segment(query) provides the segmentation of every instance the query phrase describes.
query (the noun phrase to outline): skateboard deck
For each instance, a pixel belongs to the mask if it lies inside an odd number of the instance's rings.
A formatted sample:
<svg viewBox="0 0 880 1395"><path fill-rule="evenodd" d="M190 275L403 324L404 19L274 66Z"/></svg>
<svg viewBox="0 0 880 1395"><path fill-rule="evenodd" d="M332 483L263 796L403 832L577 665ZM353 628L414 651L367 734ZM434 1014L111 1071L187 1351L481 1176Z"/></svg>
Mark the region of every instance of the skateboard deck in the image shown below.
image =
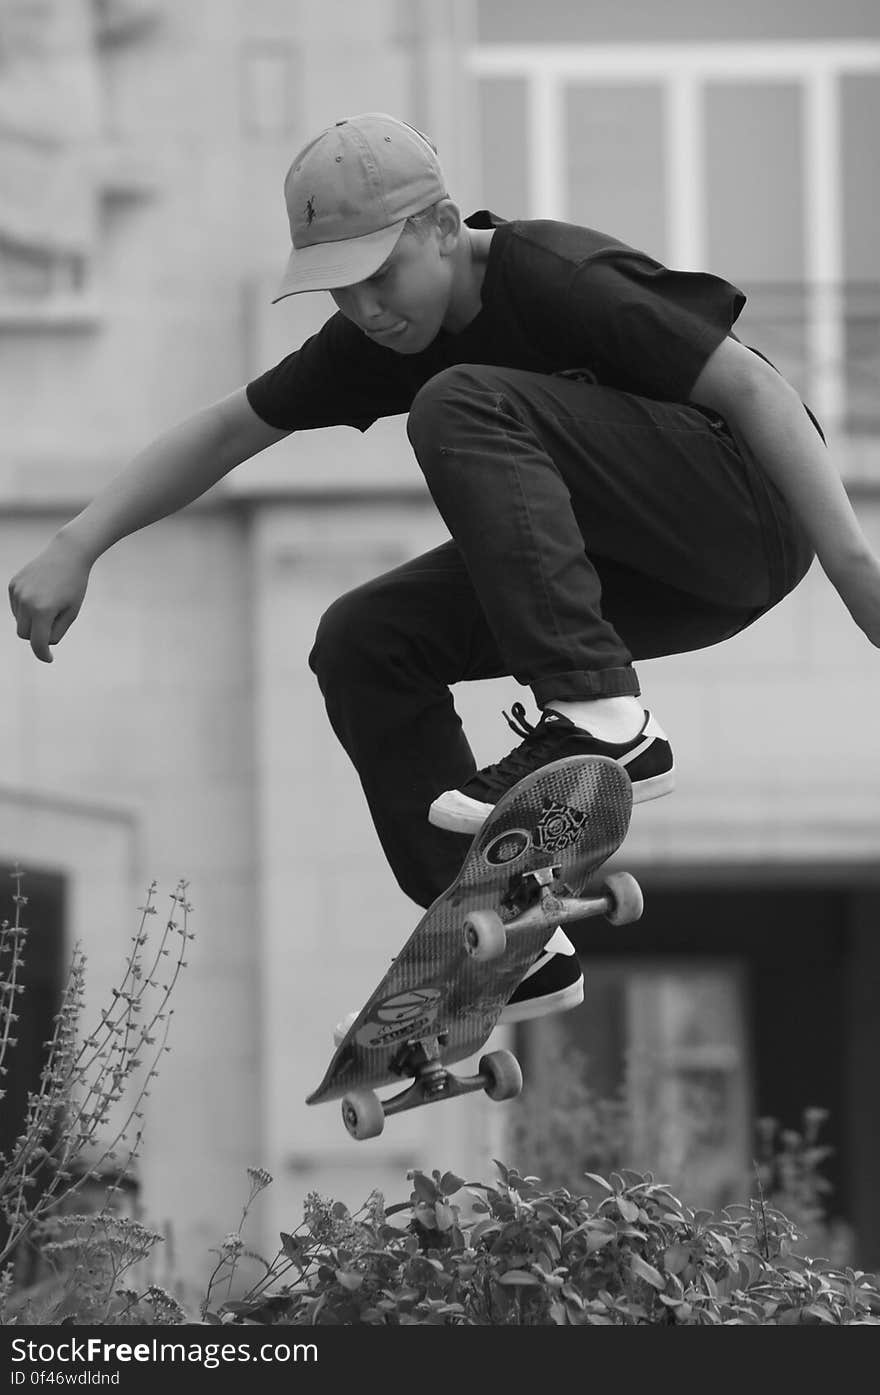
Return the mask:
<svg viewBox="0 0 880 1395"><path fill-rule="evenodd" d="M428 908L337 1047L321 1082L305 1101L312 1104L343 1098L343 1122L355 1138L372 1137L383 1130L385 1115L479 1088L498 1099L517 1093L523 1081L514 1057L504 1051L482 1059L477 1077L456 1077L446 1067L475 1053L491 1033L506 1002L559 923L601 913L621 924L642 914L638 884L624 872L608 879L600 896L582 896L592 875L621 845L629 828L633 792L627 773L611 758L579 755L549 764L523 779L500 800L474 838L455 881ZM379 1100L374 1089L410 1078L414 1084L393 1100Z"/></svg>

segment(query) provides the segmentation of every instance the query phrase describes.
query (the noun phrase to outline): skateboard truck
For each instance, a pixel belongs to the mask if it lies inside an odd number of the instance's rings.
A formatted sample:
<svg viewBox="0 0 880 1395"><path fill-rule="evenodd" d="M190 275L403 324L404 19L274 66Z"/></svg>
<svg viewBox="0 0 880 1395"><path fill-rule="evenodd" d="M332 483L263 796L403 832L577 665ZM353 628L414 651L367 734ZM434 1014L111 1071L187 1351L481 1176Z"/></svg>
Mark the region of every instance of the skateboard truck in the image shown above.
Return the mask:
<svg viewBox="0 0 880 1395"><path fill-rule="evenodd" d="M523 1078L518 1061L511 1051L497 1050L480 1058L477 1075L459 1077L440 1062L441 1039L433 1037L405 1043L391 1067L399 1074L413 1076L412 1084L390 1099L381 1100L373 1090L365 1089L352 1091L342 1099L342 1115L346 1130L358 1141L381 1135L386 1117L429 1103L483 1090L493 1100L500 1101L515 1097L522 1090Z"/></svg>
<svg viewBox="0 0 880 1395"><path fill-rule="evenodd" d="M559 867L547 866L524 873L519 888L531 882L536 884L538 895L506 923L494 909L479 908L470 912L463 922L464 948L477 961L488 961L505 953L509 934L533 930L542 926L561 925L574 920L603 914L613 925L627 924L640 918L643 908L643 897L636 879L627 872L612 873L604 881L598 894L590 896L573 896L567 887L559 883ZM513 905L522 905L522 894L513 898Z"/></svg>

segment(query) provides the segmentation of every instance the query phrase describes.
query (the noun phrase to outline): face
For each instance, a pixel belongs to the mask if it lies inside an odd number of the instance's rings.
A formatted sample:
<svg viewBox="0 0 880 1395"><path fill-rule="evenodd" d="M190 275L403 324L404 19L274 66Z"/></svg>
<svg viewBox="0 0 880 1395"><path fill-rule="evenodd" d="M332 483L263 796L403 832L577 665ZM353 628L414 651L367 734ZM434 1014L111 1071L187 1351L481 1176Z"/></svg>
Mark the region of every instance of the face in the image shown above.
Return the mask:
<svg viewBox="0 0 880 1395"><path fill-rule="evenodd" d="M430 227L424 237L406 228L390 256L370 279L330 292L340 312L376 343L402 354L413 354L423 351L435 338L448 314L454 279L454 262L448 237L438 228Z"/></svg>

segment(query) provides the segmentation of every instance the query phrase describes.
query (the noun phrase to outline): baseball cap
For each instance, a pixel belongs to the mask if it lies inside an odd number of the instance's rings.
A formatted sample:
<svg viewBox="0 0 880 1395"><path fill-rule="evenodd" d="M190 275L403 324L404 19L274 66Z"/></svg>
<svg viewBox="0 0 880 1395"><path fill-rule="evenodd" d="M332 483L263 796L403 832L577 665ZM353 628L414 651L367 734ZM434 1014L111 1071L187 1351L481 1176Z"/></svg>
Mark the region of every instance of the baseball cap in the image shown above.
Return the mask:
<svg viewBox="0 0 880 1395"><path fill-rule="evenodd" d="M324 129L296 154L283 183L293 247L285 274L272 303L301 292L332 289L353 284L371 276L391 254L408 218L446 196L445 178L433 143L417 129L385 113L368 112L342 120Z"/></svg>

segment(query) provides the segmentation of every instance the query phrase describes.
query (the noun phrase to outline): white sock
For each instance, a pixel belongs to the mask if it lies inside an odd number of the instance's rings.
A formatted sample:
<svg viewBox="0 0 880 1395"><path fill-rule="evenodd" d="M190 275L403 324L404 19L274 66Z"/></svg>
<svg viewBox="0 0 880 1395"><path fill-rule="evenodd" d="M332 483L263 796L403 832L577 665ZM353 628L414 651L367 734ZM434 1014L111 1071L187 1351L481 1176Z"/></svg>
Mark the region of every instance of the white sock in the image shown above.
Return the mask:
<svg viewBox="0 0 880 1395"><path fill-rule="evenodd" d="M645 711L639 698L632 696L615 697L584 700L550 700L544 705L565 716L577 726L588 731L599 739L613 743L626 743L637 736L645 721Z"/></svg>

